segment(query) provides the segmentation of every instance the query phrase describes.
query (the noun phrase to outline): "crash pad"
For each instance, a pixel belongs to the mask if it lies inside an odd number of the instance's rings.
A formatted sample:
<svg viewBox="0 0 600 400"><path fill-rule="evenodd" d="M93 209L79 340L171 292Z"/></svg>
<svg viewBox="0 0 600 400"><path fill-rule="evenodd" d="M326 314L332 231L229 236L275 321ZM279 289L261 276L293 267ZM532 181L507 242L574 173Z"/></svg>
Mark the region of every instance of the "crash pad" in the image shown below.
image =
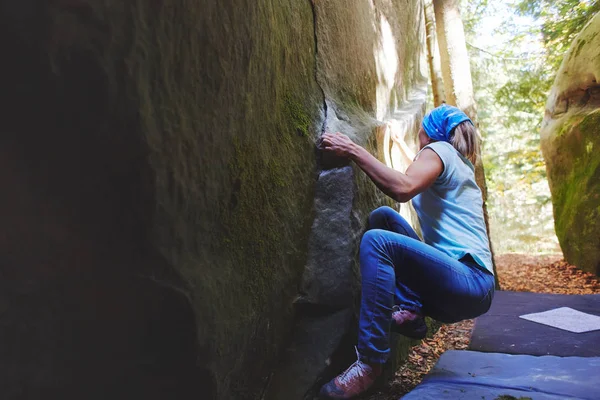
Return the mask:
<svg viewBox="0 0 600 400"><path fill-rule="evenodd" d="M599 400L600 388L600 357L569 357L514 355L495 353L486 353L470 351L447 351L440 358L437 364L416 388L401 399L408 400L492 400L506 396L530 398L534 400L562 400L566 399Z"/></svg>
<svg viewBox="0 0 600 400"><path fill-rule="evenodd" d="M531 314L567 308L594 316L600 316L600 295L567 295L501 291L495 294L490 311L476 319L469 348L477 351L516 354L569 356L600 357L600 330L578 333L526 319Z"/></svg>

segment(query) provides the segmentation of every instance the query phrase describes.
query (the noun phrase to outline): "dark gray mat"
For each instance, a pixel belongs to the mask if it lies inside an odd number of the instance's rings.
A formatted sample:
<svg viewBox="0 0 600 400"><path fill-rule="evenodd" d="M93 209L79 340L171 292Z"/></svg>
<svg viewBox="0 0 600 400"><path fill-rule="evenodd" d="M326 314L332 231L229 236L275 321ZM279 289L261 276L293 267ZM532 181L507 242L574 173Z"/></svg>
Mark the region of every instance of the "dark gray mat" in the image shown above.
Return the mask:
<svg viewBox="0 0 600 400"><path fill-rule="evenodd" d="M442 400L446 399L475 400L493 400L503 395L508 395L516 397L528 397L534 400L562 400L566 399L595 400L600 399L600 357L569 357L513 355L493 353L484 353L469 351L448 351L442 355L435 367L414 390L401 399L408 400Z"/></svg>
<svg viewBox="0 0 600 400"><path fill-rule="evenodd" d="M545 311L561 307L568 307L583 312L600 316L600 295L566 295L511 292L500 291L496 293L490 310L484 315L476 319L469 349L478 351L516 354L570 356L595 357L600 356L600 331L595 331L584 333L574 333L522 319L520 315Z"/></svg>

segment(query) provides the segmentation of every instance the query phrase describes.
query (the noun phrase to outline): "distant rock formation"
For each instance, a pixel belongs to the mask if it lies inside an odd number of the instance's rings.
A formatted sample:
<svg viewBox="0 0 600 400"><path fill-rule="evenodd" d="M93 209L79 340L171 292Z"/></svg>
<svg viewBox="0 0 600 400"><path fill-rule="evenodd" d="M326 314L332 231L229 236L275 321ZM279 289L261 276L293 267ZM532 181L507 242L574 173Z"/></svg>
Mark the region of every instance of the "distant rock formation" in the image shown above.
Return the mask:
<svg viewBox="0 0 600 400"><path fill-rule="evenodd" d="M541 132L541 146L546 163L554 210L556 233L567 262L589 272L600 274L600 82L600 15L596 15L575 39L558 72L548 100Z"/></svg>

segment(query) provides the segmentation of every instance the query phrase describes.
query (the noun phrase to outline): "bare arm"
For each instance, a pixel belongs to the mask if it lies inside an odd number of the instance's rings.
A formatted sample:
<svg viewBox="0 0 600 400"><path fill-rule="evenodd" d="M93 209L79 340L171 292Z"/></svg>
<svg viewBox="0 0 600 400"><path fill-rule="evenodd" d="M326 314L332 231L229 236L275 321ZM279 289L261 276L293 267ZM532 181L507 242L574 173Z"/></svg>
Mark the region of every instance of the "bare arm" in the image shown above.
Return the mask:
<svg viewBox="0 0 600 400"><path fill-rule="evenodd" d="M434 151L427 149L421 153L418 159L409 166L405 174L388 167L363 148L350 140L347 136L340 133L332 134L326 132L323 136L323 149L334 153L339 156L350 158L363 170L382 192L399 202L406 202L432 185L443 170L442 161Z"/></svg>
<svg viewBox="0 0 600 400"><path fill-rule="evenodd" d="M399 141L394 141L394 144L398 146L399 147L401 151L400 152L402 156L405 163L409 165L413 162L416 155L407 145L403 140Z"/></svg>
<svg viewBox="0 0 600 400"><path fill-rule="evenodd" d="M416 155L413 151L409 148L404 139L404 134L400 135L398 131L390 128L391 130L391 138L393 143L401 150L400 153L402 157L404 162L409 165L413 162Z"/></svg>

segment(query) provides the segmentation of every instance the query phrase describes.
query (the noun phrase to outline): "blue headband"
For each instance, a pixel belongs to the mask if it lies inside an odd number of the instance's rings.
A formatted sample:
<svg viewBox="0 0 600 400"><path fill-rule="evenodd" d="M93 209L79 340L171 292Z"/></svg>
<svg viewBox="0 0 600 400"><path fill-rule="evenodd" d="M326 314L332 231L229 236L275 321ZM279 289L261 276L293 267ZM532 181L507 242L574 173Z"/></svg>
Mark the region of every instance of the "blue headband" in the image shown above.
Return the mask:
<svg viewBox="0 0 600 400"><path fill-rule="evenodd" d="M422 125L426 133L432 140L449 142L452 131L457 125L465 121L468 121L473 124L467 115L462 111L456 107L444 104L436 108L424 117Z"/></svg>

